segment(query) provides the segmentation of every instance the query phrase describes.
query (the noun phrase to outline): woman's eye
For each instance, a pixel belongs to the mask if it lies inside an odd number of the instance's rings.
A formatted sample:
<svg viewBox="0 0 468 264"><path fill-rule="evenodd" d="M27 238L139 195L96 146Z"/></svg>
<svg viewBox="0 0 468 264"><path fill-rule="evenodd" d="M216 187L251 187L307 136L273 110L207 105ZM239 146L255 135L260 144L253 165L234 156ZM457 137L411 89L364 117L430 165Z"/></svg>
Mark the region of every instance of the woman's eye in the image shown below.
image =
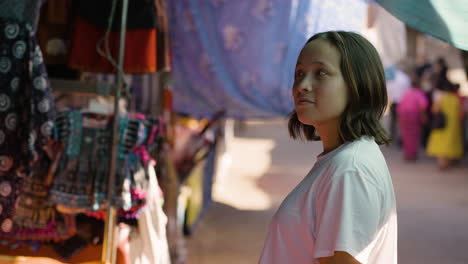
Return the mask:
<svg viewBox="0 0 468 264"><path fill-rule="evenodd" d="M296 80L299 79L300 79L304 76L304 72L302 70L298 70L295 72L295 76L294 76Z"/></svg>
<svg viewBox="0 0 468 264"><path fill-rule="evenodd" d="M322 77L326 76L328 74L324 71L322 70L318 70L320 71L317 71L317 76Z"/></svg>

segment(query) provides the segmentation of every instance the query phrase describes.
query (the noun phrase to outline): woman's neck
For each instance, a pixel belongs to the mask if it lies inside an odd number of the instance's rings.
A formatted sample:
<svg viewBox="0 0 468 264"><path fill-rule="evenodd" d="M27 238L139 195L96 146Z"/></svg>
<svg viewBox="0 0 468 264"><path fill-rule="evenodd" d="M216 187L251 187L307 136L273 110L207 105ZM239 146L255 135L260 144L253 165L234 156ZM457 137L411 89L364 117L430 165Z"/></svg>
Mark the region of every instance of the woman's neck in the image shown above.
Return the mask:
<svg viewBox="0 0 468 264"><path fill-rule="evenodd" d="M340 124L339 120L335 120L337 121L327 122L327 124L326 124L314 126L316 129L321 139L323 147L323 154L329 153L343 144L339 134L339 124Z"/></svg>

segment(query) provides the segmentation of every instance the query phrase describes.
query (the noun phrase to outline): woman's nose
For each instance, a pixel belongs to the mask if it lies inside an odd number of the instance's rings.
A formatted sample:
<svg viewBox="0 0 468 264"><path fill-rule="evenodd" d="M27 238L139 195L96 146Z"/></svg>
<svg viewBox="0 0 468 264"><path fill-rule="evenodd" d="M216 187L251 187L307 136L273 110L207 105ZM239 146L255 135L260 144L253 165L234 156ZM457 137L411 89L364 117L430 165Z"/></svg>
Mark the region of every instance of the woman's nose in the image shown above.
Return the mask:
<svg viewBox="0 0 468 264"><path fill-rule="evenodd" d="M312 82L313 80L312 75L311 73L307 73L304 77L300 82L298 86L298 89L299 91L308 92L312 91Z"/></svg>

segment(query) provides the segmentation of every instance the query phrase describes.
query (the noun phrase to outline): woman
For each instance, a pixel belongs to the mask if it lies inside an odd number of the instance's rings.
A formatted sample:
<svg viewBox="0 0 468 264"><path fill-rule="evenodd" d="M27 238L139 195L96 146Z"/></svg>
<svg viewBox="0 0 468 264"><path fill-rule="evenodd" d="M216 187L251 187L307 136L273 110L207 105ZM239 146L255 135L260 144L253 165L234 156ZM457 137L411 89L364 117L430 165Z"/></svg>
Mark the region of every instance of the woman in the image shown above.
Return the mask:
<svg viewBox="0 0 468 264"><path fill-rule="evenodd" d="M424 93L420 86L418 77L414 76L412 82L412 87L404 93L397 109L400 131L403 143L404 154L405 160L416 160L421 139L421 133L423 126L427 121L426 111L428 107L428 102Z"/></svg>
<svg viewBox="0 0 468 264"><path fill-rule="evenodd" d="M460 98L457 94L458 86L452 84L447 82L434 100L432 108L433 114L442 113L445 117L445 124L443 127L432 130L429 139L427 149L427 154L437 158L437 164L440 169L445 169L451 166L455 160L462 158L463 154L463 144L462 127L461 123L463 119L463 110Z"/></svg>
<svg viewBox="0 0 468 264"><path fill-rule="evenodd" d="M292 94L296 107L289 120L289 133L294 138L304 138L308 140L321 140L324 151L317 158L315 165L303 180L285 199L272 220L259 263L264 264L305 263L336 264L367 263L365 264L397 263L397 228L396 205L391 177L378 144L388 144L389 138L379 121L386 107L387 97L383 67L376 50L366 39L355 33L338 31L315 34L305 45L300 54L297 62Z"/></svg>

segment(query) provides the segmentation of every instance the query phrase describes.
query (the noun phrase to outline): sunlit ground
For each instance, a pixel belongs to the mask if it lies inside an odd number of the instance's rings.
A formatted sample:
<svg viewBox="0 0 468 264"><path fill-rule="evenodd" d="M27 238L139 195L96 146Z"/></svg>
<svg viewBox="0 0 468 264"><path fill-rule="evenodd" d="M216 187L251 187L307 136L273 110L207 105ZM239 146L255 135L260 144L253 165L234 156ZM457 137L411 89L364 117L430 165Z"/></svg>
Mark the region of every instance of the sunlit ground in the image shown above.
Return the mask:
<svg viewBox="0 0 468 264"><path fill-rule="evenodd" d="M269 169L271 165L271 151L275 146L274 140L267 139L233 138L229 145L229 149L219 160L219 169L214 188L213 199L218 202L228 205L240 210L266 210L272 207L272 201L268 195L255 184ZM236 169L232 170L234 164Z"/></svg>

